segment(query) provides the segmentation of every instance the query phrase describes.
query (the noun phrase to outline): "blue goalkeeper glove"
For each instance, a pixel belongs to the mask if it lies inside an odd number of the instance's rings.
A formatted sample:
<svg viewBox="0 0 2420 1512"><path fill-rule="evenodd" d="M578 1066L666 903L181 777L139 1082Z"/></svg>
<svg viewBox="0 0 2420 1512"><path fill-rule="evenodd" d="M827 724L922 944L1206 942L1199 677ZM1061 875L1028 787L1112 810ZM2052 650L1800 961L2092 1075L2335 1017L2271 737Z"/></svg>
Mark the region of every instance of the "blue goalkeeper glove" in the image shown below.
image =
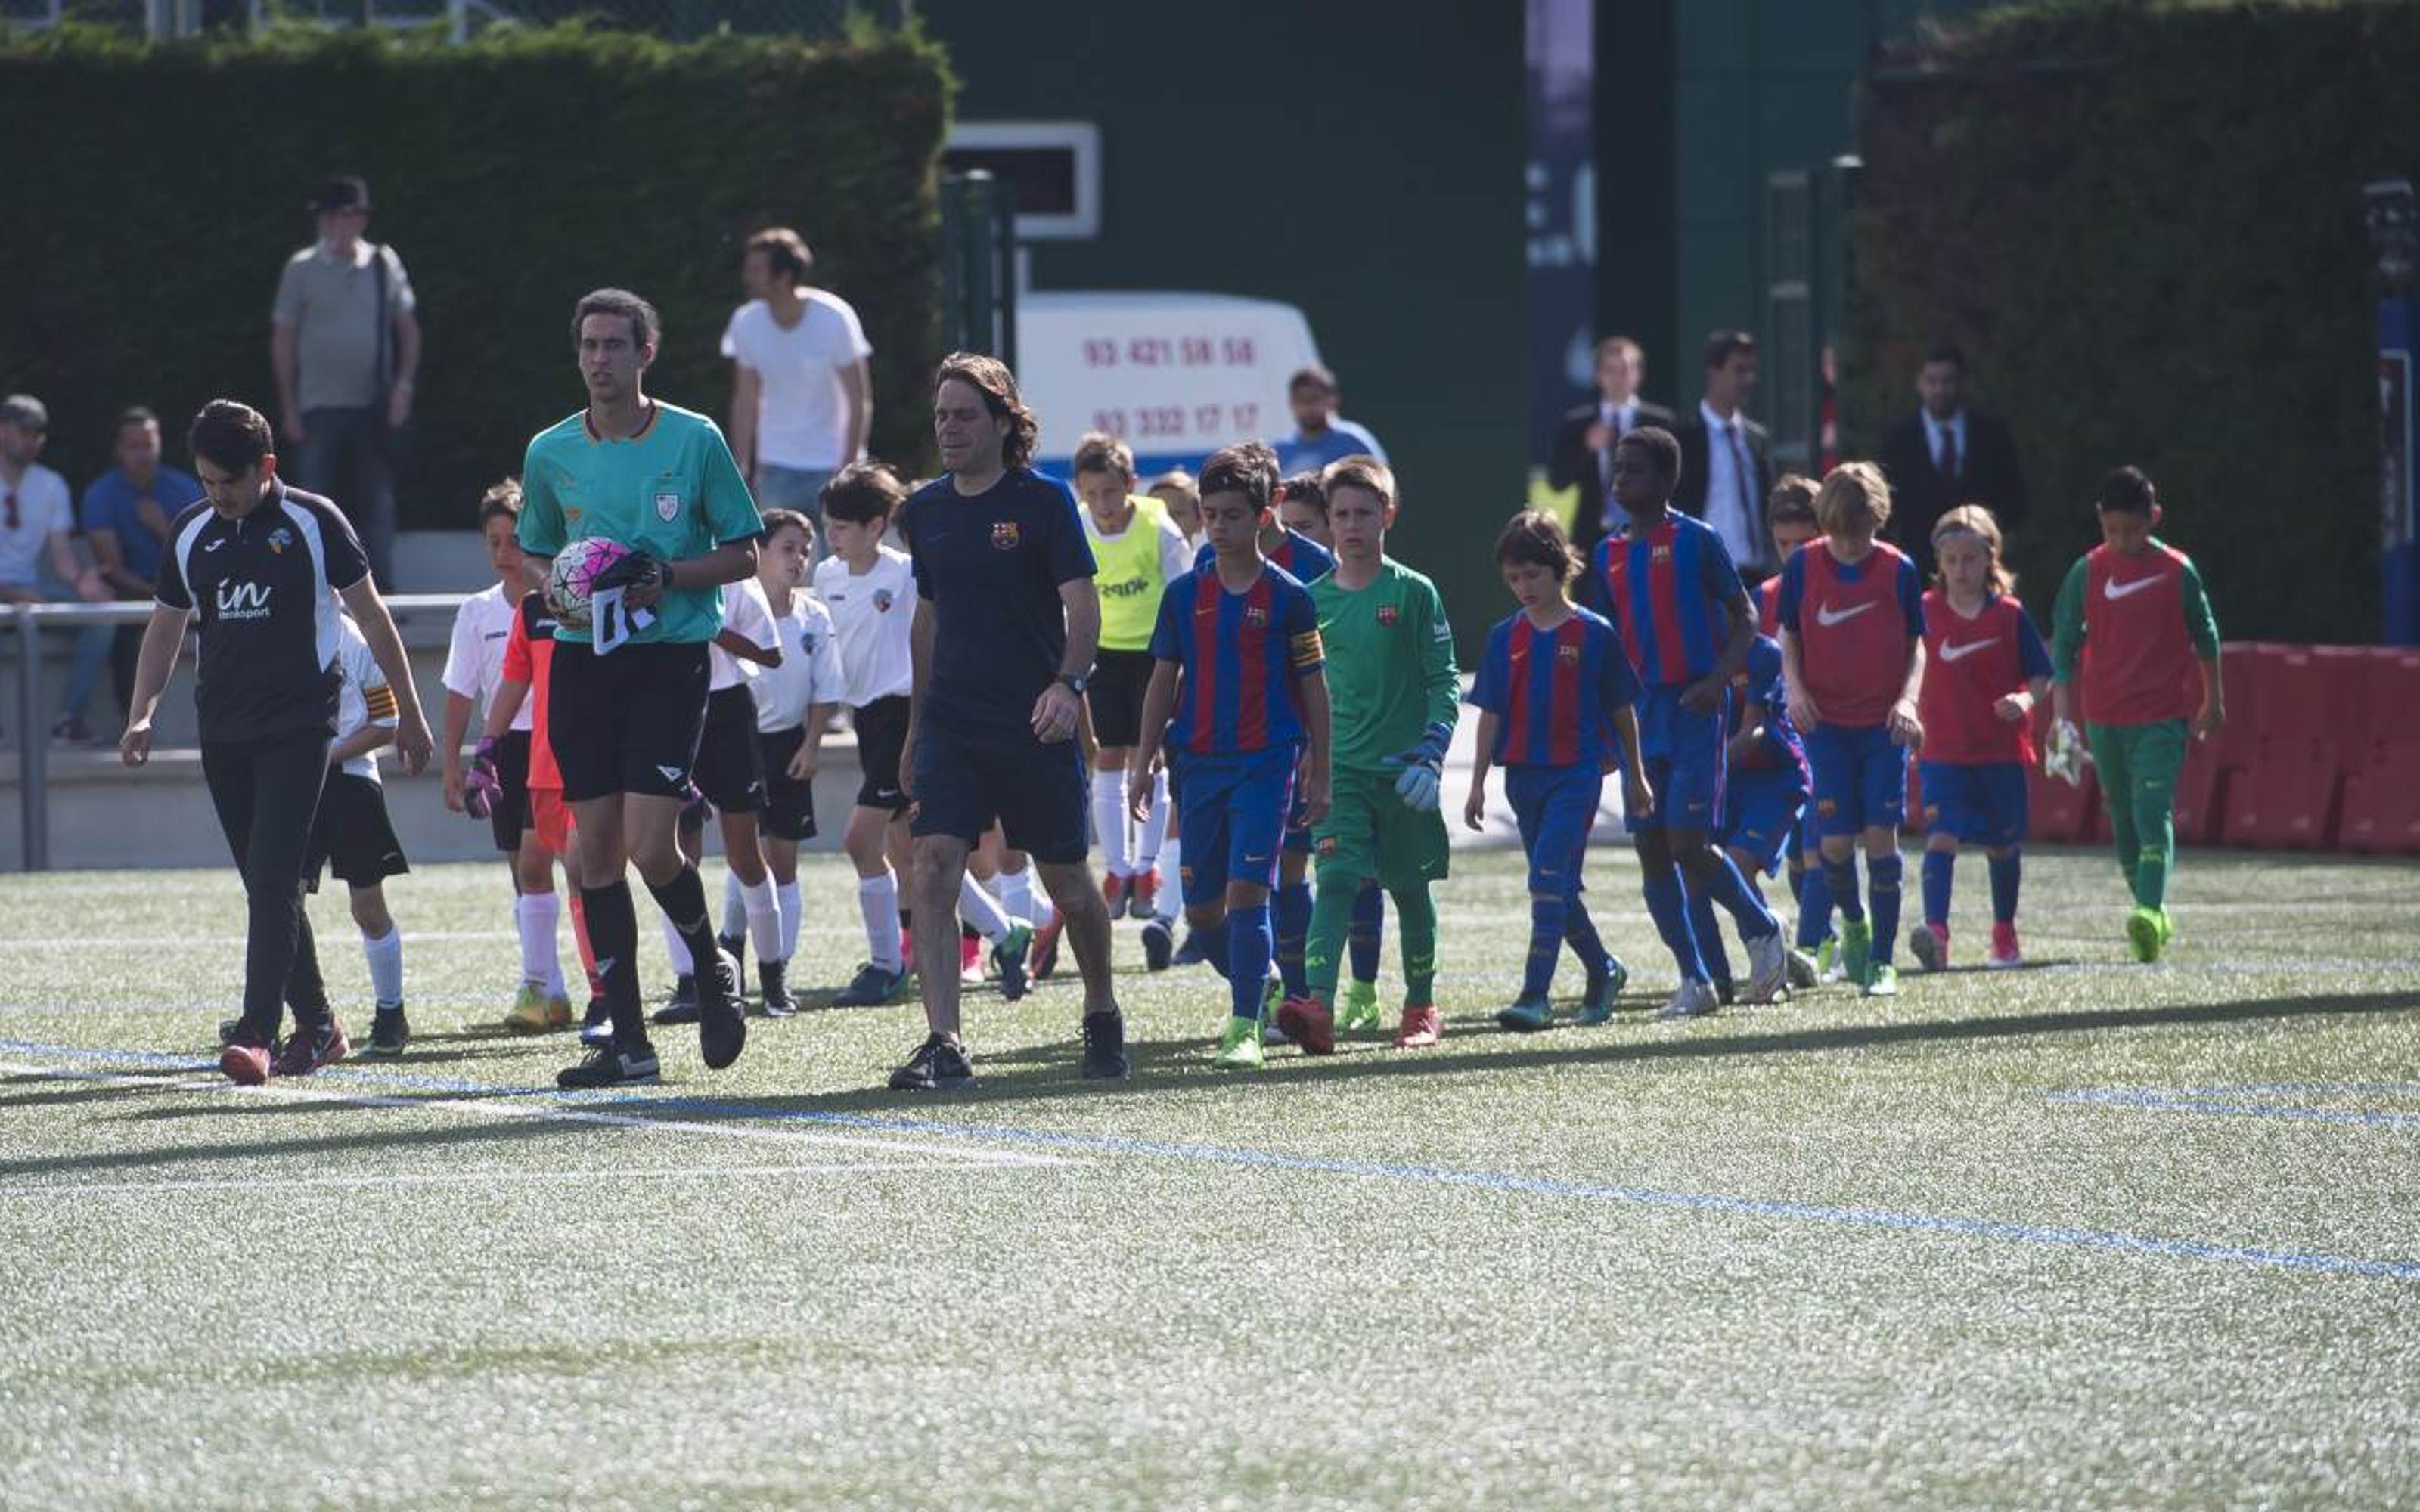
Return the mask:
<svg viewBox="0 0 2420 1512"><path fill-rule="evenodd" d="M1405 806L1419 812L1436 812L1440 806L1442 764L1453 733L1451 726L1438 721L1428 725L1419 745L1410 751L1387 759L1388 764L1401 768L1394 789Z"/></svg>

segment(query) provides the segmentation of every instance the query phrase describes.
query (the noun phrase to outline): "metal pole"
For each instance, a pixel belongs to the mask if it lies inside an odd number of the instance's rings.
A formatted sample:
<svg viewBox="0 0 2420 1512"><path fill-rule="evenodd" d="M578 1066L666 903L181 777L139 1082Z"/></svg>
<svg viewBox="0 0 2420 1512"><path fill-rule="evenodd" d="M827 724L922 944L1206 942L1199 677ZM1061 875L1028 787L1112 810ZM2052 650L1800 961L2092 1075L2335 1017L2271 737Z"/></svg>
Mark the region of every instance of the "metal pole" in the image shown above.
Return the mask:
<svg viewBox="0 0 2420 1512"><path fill-rule="evenodd" d="M21 603L14 609L20 634L21 668L19 710L20 798L23 833L21 869L29 872L48 871L46 764L48 733L40 723L40 641L33 605Z"/></svg>
<svg viewBox="0 0 2420 1512"><path fill-rule="evenodd" d="M998 273L997 202L996 182L990 174L978 170L965 175L968 259L965 317L974 348L999 357L1001 350L996 315Z"/></svg>
<svg viewBox="0 0 2420 1512"><path fill-rule="evenodd" d="M958 176L942 178L939 189L942 249L941 345L946 351L968 348L965 316L965 281L966 238L963 186Z"/></svg>
<svg viewBox="0 0 2420 1512"><path fill-rule="evenodd" d="M1018 277L1013 184L1001 179L996 186L996 214L994 239L997 271L1001 358L1015 372L1017 363L1016 317Z"/></svg>
<svg viewBox="0 0 2420 1512"><path fill-rule="evenodd" d="M2375 255L2378 295L2378 394L2381 424L2381 642L2394 645L2420 644L2420 521L2415 521L2415 420L2420 420L2420 393L2414 393L2414 350L2420 347L2420 301L2414 301L2415 282L2420 282L2420 208L2410 181L2390 178L2365 186L2366 218Z"/></svg>

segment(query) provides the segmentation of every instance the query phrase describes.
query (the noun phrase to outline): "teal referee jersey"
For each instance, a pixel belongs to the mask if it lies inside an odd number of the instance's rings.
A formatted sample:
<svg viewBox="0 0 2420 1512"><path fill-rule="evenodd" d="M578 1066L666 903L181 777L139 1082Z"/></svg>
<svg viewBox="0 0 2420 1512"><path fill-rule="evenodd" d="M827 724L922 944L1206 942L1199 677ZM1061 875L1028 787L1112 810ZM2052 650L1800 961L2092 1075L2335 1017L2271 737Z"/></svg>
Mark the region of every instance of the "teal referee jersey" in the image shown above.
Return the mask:
<svg viewBox="0 0 2420 1512"><path fill-rule="evenodd" d="M668 561L699 556L721 545L755 536L763 527L760 516L719 426L704 415L656 400L643 427L628 440L605 440L594 430L585 409L534 437L527 449L522 473L523 504L517 533L524 551L550 558L573 542L601 536ZM716 586L667 590L652 625L631 636L633 643L709 641L722 625L721 596ZM590 632L564 628L557 639L585 643Z"/></svg>

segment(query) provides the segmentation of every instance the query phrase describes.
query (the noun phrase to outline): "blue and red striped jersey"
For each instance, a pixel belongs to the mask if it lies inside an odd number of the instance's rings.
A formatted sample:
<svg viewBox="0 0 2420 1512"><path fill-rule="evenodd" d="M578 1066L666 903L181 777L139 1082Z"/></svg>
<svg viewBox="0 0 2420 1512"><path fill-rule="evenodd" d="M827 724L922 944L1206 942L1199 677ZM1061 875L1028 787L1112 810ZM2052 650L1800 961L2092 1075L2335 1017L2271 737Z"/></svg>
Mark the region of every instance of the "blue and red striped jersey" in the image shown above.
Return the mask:
<svg viewBox="0 0 2420 1512"><path fill-rule="evenodd" d="M1324 657L1313 599L1298 580L1282 569L1267 564L1249 590L1240 594L1226 592L1215 567L1199 567L1169 583L1163 594L1150 649L1154 657L1180 667L1179 693L1168 740L1171 750L1218 755L1258 752L1306 739L1295 679L1322 667Z"/></svg>
<svg viewBox="0 0 2420 1512"><path fill-rule="evenodd" d="M1299 583L1306 585L1333 569L1333 554L1311 538L1290 529L1284 529L1280 543L1264 552L1265 560L1290 575ZM1194 566L1196 572L1213 570L1216 550L1206 543L1197 552Z"/></svg>
<svg viewBox="0 0 2420 1512"><path fill-rule="evenodd" d="M1745 593L1721 536L1702 521L1668 508L1662 518L1643 528L1628 519L1594 548L1589 577L1593 604L1616 627L1640 682L1648 687L1680 687L1699 680L1713 669L1724 647L1724 606Z"/></svg>
<svg viewBox="0 0 2420 1512"><path fill-rule="evenodd" d="M1782 655L1778 642L1769 634L1760 633L1754 640L1745 665L1732 680L1726 727L1726 737L1734 736L1750 723L1761 723L1764 733L1756 748L1741 765L1744 770L1807 769L1803 742L1787 710Z"/></svg>
<svg viewBox="0 0 2420 1512"><path fill-rule="evenodd" d="M1612 733L1613 712L1637 702L1641 690L1617 630L1604 617L1577 608L1553 629L1540 629L1523 610L1493 626L1467 702L1498 717L1498 729L1491 760L1500 764L1601 765L1617 750Z"/></svg>

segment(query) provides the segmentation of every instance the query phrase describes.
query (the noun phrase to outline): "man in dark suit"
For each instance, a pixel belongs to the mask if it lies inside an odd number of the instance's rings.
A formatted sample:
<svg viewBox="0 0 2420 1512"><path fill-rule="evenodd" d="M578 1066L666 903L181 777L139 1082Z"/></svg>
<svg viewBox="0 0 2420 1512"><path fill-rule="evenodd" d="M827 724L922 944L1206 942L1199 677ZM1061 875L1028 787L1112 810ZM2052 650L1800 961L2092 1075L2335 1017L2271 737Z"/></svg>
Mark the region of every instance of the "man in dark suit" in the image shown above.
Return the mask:
<svg viewBox="0 0 2420 1512"><path fill-rule="evenodd" d="M1894 425L1883 438L1879 458L1893 490L1893 513L1884 534L1915 559L1929 579L1932 569L1931 531L1943 513L1964 502L1981 502L1993 510L2004 532L2012 532L2024 517L2026 492L2011 434L2003 420L1963 404L1964 361L1961 348L1946 342L1931 350L1917 378L1920 410Z"/></svg>
<svg viewBox="0 0 2420 1512"><path fill-rule="evenodd" d="M1670 429L1675 423L1671 410L1637 398L1644 369L1644 350L1632 337L1618 335L1598 342L1595 350L1596 381L1601 393L1598 402L1575 408L1566 414L1555 437L1547 474L1554 489L1579 489L1571 539L1584 562L1609 527L1611 458L1621 436L1647 424Z"/></svg>
<svg viewBox="0 0 2420 1512"><path fill-rule="evenodd" d="M1704 345L1705 394L1694 412L1683 417L1674 432L1683 449L1683 472L1672 498L1673 506L1699 517L1718 532L1743 575L1769 574L1778 563L1763 522L1763 505L1775 481L1766 429L1744 412L1758 381L1759 357L1755 337L1743 330L1711 332Z"/></svg>

